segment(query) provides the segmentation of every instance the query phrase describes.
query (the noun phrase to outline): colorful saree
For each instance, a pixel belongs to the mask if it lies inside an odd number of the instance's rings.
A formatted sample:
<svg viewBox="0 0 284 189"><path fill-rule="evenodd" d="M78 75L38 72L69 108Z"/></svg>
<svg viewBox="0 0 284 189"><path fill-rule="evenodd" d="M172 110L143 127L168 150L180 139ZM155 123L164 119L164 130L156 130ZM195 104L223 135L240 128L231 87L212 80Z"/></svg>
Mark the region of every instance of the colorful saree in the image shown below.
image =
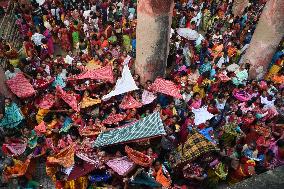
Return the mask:
<svg viewBox="0 0 284 189"><path fill-rule="evenodd" d="M185 163L189 161L193 160L209 152L215 151L217 150L215 145L207 140L205 137L196 131L192 131L194 132L190 135L185 143L178 146L177 151L180 158L180 161L177 163Z"/></svg>
<svg viewBox="0 0 284 189"><path fill-rule="evenodd" d="M28 159L24 162L19 160L14 159L13 162L14 160L14 165L10 167L6 167L6 169L5 169L3 174L4 180L8 181L9 179L22 176L25 175L26 172L30 162L30 159Z"/></svg>
<svg viewBox="0 0 284 189"><path fill-rule="evenodd" d="M60 130L59 133L64 132L68 132L68 131L71 127L73 122L71 118L67 117L66 117L63 123L63 125Z"/></svg>
<svg viewBox="0 0 284 189"><path fill-rule="evenodd" d="M104 119L102 123L105 124L112 124L117 123L125 119L126 115L122 114L115 114L111 113L105 120Z"/></svg>
<svg viewBox="0 0 284 189"><path fill-rule="evenodd" d="M17 128L20 124L24 118L20 109L15 103L11 103L10 105L6 106L5 107L5 112L4 116L0 121L0 127L7 128Z"/></svg>
<svg viewBox="0 0 284 189"><path fill-rule="evenodd" d="M141 152L137 151L133 149L128 146L125 146L125 151L127 155L135 164L145 167L149 167L151 165L152 161L150 157Z"/></svg>
<svg viewBox="0 0 284 189"><path fill-rule="evenodd" d="M55 98L53 94L46 94L40 101L38 105L39 108L46 109L50 109L53 105L55 102Z"/></svg>
<svg viewBox="0 0 284 189"><path fill-rule="evenodd" d="M38 136L40 136L45 133L46 133L46 126L44 121L41 122L41 123L34 128L34 130Z"/></svg>
<svg viewBox="0 0 284 189"><path fill-rule="evenodd" d="M84 177L80 177L74 180L70 180L66 182L65 181L64 188L65 189L87 189L88 185L88 181L87 177L83 176Z"/></svg>
<svg viewBox="0 0 284 189"><path fill-rule="evenodd" d="M134 98L130 95L125 95L120 105L119 104L119 108L123 109L127 109L138 108L142 107L142 103L141 103Z"/></svg>
<svg viewBox="0 0 284 189"><path fill-rule="evenodd" d="M26 149L27 145L27 143L23 143L19 140L15 139L16 140L11 141L8 143L4 143L2 146L2 151L6 154L12 156L18 156L24 153Z"/></svg>
<svg viewBox="0 0 284 189"><path fill-rule="evenodd" d="M35 91L33 87L30 83L28 79L25 77L23 73L16 73L18 74L14 77L6 81L6 82L8 86L15 95L20 98L25 98L33 96L35 93Z"/></svg>
<svg viewBox="0 0 284 189"><path fill-rule="evenodd" d="M49 163L58 164L66 168L71 167L74 163L75 145L76 144L73 144L63 149L58 153L52 156L47 157L47 160Z"/></svg>
<svg viewBox="0 0 284 189"><path fill-rule="evenodd" d="M97 167L98 167L100 162L99 161L99 157L96 152L92 145L93 141L86 138L86 140L85 138L81 144L80 144L76 150L76 156L88 163L96 166Z"/></svg>
<svg viewBox="0 0 284 189"><path fill-rule="evenodd" d="M77 112L79 111L79 108L77 102L76 96L74 94L70 94L65 91L59 86L56 87L56 92L58 96L61 96L59 97L63 99L62 100L68 104L71 108Z"/></svg>
<svg viewBox="0 0 284 189"><path fill-rule="evenodd" d="M122 158L118 158L110 160L106 163L106 164L117 173L122 176L128 175L126 174L129 173L134 167L134 163L131 161L126 157L120 157Z"/></svg>
<svg viewBox="0 0 284 189"><path fill-rule="evenodd" d="M244 70L240 71L236 71L235 74L236 72L236 77L233 77L232 80L233 84L237 85L237 86L244 83L248 78L248 74L247 70Z"/></svg>
<svg viewBox="0 0 284 189"><path fill-rule="evenodd" d="M83 109L97 104L101 103L101 100L99 99L94 99L87 96L84 96L81 102L80 108Z"/></svg>

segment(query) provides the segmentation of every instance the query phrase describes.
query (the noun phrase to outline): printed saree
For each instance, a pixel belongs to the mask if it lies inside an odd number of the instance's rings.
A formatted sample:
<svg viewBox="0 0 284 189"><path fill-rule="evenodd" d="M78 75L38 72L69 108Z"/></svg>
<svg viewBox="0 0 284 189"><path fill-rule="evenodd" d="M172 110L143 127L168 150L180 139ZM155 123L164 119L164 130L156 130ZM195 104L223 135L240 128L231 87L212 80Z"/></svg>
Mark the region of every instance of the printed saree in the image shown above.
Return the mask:
<svg viewBox="0 0 284 189"><path fill-rule="evenodd" d="M14 159L13 162L14 160L14 165L10 167L6 167L6 169L4 171L3 175L4 179L8 181L10 179L15 177L19 177L25 175L26 172L30 162L30 159L28 159L24 162L19 160Z"/></svg>
<svg viewBox="0 0 284 189"><path fill-rule="evenodd" d="M120 105L118 106L122 109L127 109L138 108L142 107L142 103L141 103L134 98L130 95L125 95Z"/></svg>
<svg viewBox="0 0 284 189"><path fill-rule="evenodd" d="M71 167L74 163L75 146L75 144L73 144L63 149L58 153L52 156L47 157L47 161L50 163L57 164L61 165L66 168Z"/></svg>
<svg viewBox="0 0 284 189"><path fill-rule="evenodd" d="M102 123L105 124L112 124L117 123L125 119L126 115L122 114L115 114L111 113L105 120L104 119Z"/></svg>
<svg viewBox="0 0 284 189"><path fill-rule="evenodd" d="M81 102L81 104L80 108L84 109L85 108L95 105L101 103L101 100L99 99L94 99L87 96L84 96Z"/></svg>
<svg viewBox="0 0 284 189"><path fill-rule="evenodd" d="M202 135L198 132L194 130L189 136L187 140L184 144L179 145L177 149L178 156L180 157L180 161L177 163L185 163L189 161L191 161L209 152L215 151L217 150L215 145L209 141Z"/></svg>
<svg viewBox="0 0 284 189"><path fill-rule="evenodd" d="M146 155L141 152L137 151L133 149L128 146L125 146L125 151L127 155L135 164L145 167L149 167L151 165L152 161L150 157Z"/></svg>
<svg viewBox="0 0 284 189"><path fill-rule="evenodd" d="M117 173L122 176L124 176L130 171L134 168L134 163L131 161L126 157L120 157L122 158L118 158L110 160L106 163L106 164Z"/></svg>
<svg viewBox="0 0 284 189"><path fill-rule="evenodd" d="M7 128L17 128L24 118L20 109L15 103L11 103L9 106L5 106L5 112L4 116L0 121L0 127Z"/></svg>
<svg viewBox="0 0 284 189"><path fill-rule="evenodd" d="M96 166L97 167L98 167L100 163L99 161L99 157L96 152L94 148L92 146L93 141L89 140L90 139L85 139L78 147L76 150L76 156L88 163Z"/></svg>
<svg viewBox="0 0 284 189"><path fill-rule="evenodd" d="M2 146L2 151L6 154L12 156L18 156L24 153L26 149L27 145L27 143L23 143L22 141L16 139L12 141L11 141L8 143L4 143Z"/></svg>

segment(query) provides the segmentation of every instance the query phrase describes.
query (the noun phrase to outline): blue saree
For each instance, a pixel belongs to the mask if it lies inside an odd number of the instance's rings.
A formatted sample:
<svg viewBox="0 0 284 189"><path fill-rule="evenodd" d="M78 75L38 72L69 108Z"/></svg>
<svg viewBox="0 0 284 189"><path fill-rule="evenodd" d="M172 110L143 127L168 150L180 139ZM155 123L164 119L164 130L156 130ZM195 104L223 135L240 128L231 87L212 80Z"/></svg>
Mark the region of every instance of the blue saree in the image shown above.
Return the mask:
<svg viewBox="0 0 284 189"><path fill-rule="evenodd" d="M7 128L14 128L18 127L20 123L21 123L24 118L20 109L15 103L11 103L9 106L5 106L5 112L3 117L0 121L0 127Z"/></svg>

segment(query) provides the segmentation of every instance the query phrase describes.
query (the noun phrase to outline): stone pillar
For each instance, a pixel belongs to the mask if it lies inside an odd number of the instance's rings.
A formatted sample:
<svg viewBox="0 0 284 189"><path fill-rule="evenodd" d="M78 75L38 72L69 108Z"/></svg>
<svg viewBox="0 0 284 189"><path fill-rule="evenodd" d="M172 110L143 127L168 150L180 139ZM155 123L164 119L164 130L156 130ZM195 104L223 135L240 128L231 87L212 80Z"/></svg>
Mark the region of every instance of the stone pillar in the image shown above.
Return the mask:
<svg viewBox="0 0 284 189"><path fill-rule="evenodd" d="M234 15L237 16L241 16L245 8L248 6L249 0L235 0L233 4L232 10Z"/></svg>
<svg viewBox="0 0 284 189"><path fill-rule="evenodd" d="M258 22L256 29L253 35L252 40L248 49L243 58L243 63L251 63L250 76L251 79L259 79L263 78L265 74L279 43L284 35L284 0L268 0Z"/></svg>
<svg viewBox="0 0 284 189"><path fill-rule="evenodd" d="M3 96L7 98L13 98L13 95L6 85L5 81L6 83L5 73L2 66L0 66L0 96Z"/></svg>
<svg viewBox="0 0 284 189"><path fill-rule="evenodd" d="M172 13L174 5L174 0L138 0L137 11L137 20L138 20L136 32L137 45L136 48L136 54L135 73L140 75L141 83L144 84L148 80L153 80L159 76L164 76L166 72L166 65L169 49L169 43L171 26L172 18Z"/></svg>

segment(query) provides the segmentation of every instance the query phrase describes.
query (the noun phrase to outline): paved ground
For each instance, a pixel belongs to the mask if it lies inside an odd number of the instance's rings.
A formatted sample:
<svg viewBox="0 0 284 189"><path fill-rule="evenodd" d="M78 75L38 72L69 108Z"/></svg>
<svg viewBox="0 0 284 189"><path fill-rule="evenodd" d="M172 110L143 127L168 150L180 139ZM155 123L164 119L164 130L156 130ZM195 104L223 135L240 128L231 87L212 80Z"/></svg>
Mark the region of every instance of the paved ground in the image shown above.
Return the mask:
<svg viewBox="0 0 284 189"><path fill-rule="evenodd" d="M268 171L262 174L254 176L239 183L231 187L227 187L226 189L284 189L284 166L280 167L279 167L272 171Z"/></svg>

